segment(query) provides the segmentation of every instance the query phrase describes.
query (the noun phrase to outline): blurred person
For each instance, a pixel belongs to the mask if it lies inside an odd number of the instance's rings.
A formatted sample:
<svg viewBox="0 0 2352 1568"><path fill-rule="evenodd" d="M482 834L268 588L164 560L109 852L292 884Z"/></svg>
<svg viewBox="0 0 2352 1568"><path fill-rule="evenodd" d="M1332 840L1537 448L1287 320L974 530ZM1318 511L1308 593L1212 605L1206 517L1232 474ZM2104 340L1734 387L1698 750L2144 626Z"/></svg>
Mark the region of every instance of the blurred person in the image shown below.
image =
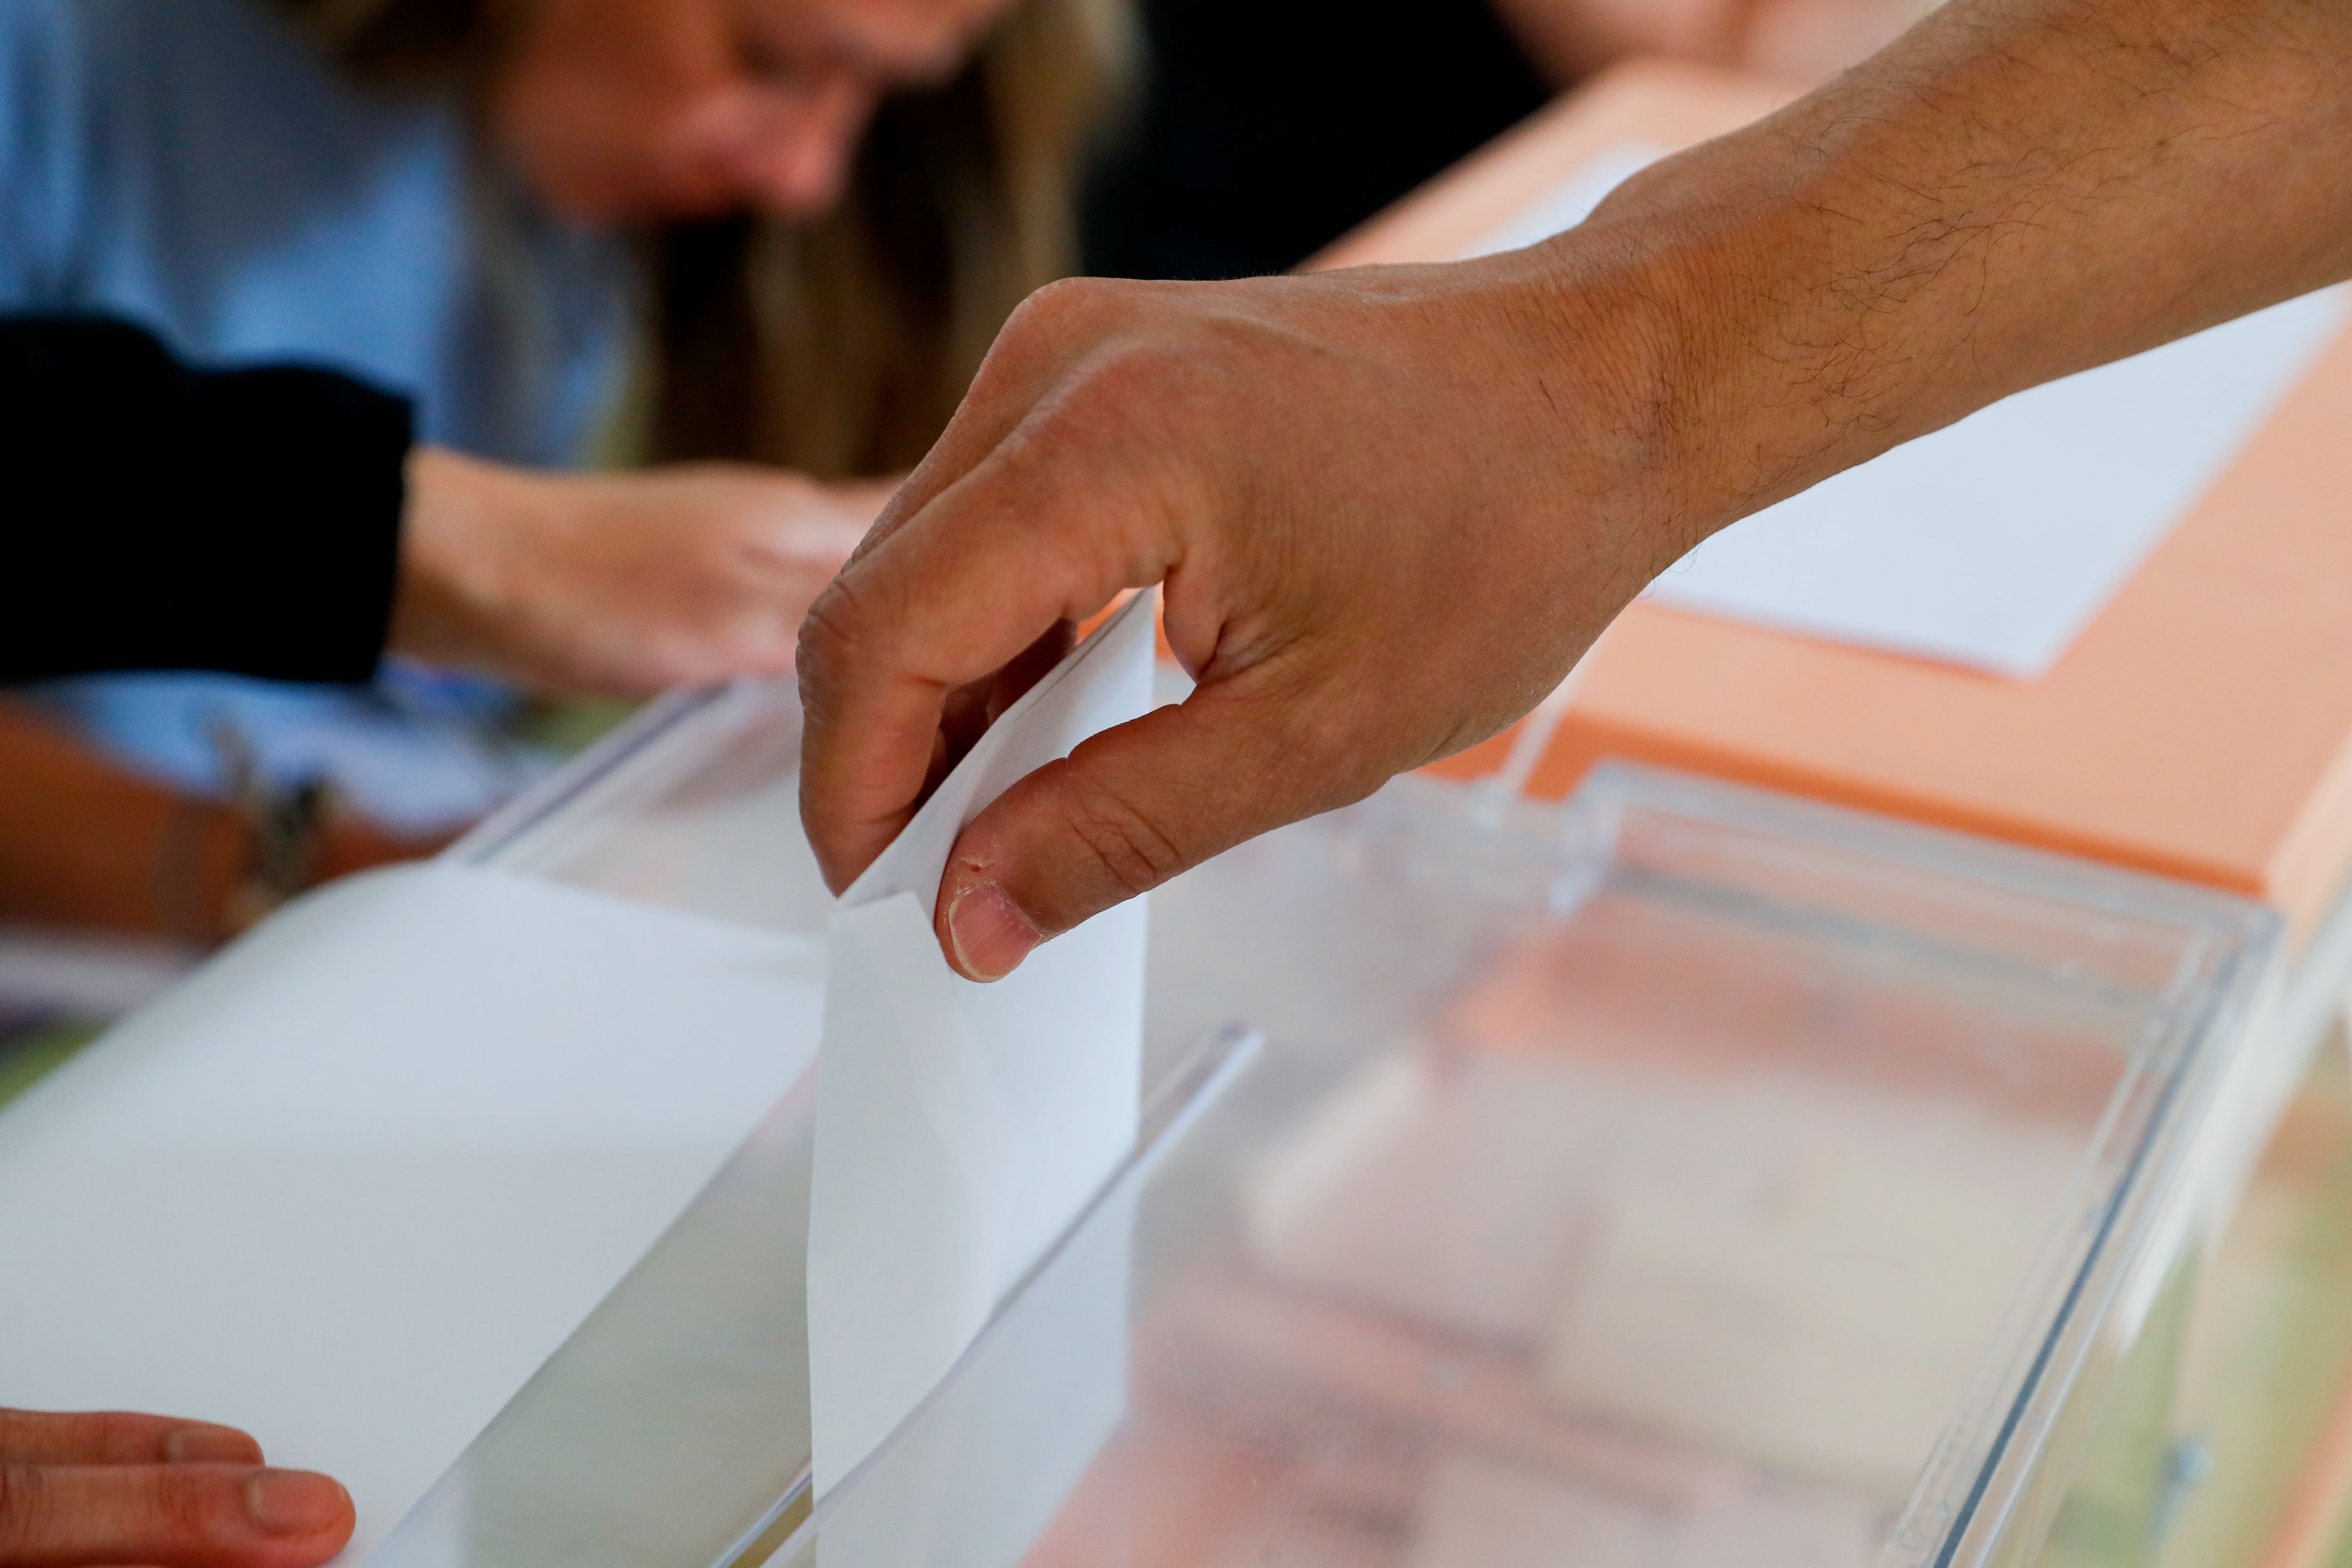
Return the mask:
<svg viewBox="0 0 2352 1568"><path fill-rule="evenodd" d="M452 539L502 516L512 560L476 559L473 587L503 596L507 616L602 630L572 667L500 671L538 688L625 692L788 668L796 621L887 489L846 482L905 470L944 422L1000 321L1029 288L1067 268L1071 167L1120 37L1108 0L0 0L0 310L109 311L153 330L174 353L214 366L294 360L354 374L413 401L419 444L404 468L408 509ZM437 842L528 778L538 760L509 739L514 692L394 657L368 685L328 689L179 671L68 676L17 689L26 711L100 749L123 785L224 803L258 794L274 812L325 786L381 846ZM622 614L631 601L686 607L703 588L755 574L766 613L731 640L687 616ZM62 805L21 799L50 770L0 773L0 814L95 824L91 791ZM421 604L400 654L465 662L465 624ZM7 905L21 915L151 905L153 877L97 889L73 909L28 894ZM559 479L544 472L599 454L673 464L656 476ZM308 588L294 570L272 584L281 614L298 615ZM697 466L730 458L782 466L789 473Z"/></svg>
<svg viewBox="0 0 2352 1568"><path fill-rule="evenodd" d="M207 669L278 681L358 684L372 678L385 647L546 689L635 691L785 667L810 586L831 574L880 499L761 469L703 465L642 476L588 479L499 469L440 451L413 451L408 402L329 370L284 365L208 371L179 363L150 332L102 317L0 318L0 681L108 670ZM207 944L311 883L422 848L338 811L316 790L273 796L248 779L229 802L184 798L107 763L29 715L0 710L0 769L9 809L0 812L0 917L164 933Z"/></svg>
<svg viewBox="0 0 2352 1568"><path fill-rule="evenodd" d="M1143 0L1139 11L1149 74L1140 106L1088 184L1083 224L1087 272L1139 279L1232 279L1287 271L1597 71L1629 56L1665 58L1747 69L1807 87L1880 48L1923 12L1923 0Z"/></svg>

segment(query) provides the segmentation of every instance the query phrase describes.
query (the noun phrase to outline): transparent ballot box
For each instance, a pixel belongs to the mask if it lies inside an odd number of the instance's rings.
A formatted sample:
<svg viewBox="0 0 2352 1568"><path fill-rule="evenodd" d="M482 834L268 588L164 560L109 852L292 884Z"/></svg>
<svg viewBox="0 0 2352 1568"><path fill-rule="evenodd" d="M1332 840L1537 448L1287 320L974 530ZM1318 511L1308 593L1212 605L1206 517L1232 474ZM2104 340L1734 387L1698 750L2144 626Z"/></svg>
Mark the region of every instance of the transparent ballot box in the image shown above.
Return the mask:
<svg viewBox="0 0 2352 1568"><path fill-rule="evenodd" d="M2281 936L2260 905L2155 879L1656 772L1609 767L1559 807L1417 780L1227 854L1154 896L1145 1133L1136 1153L896 1435L824 1497L811 1497L803 1264L814 1090L804 1082L375 1553L383 1568L457 1564L909 1567L1752 1568L2032 1563L2094 1481L2128 1562L2149 1560L2179 1477L2162 1434L2200 1262L2305 1064L2267 1042ZM760 924L820 931L825 901L790 820L798 725L788 692L748 688L665 707L457 850L461 857ZM2118 1411L2158 1437L2118 1447Z"/></svg>

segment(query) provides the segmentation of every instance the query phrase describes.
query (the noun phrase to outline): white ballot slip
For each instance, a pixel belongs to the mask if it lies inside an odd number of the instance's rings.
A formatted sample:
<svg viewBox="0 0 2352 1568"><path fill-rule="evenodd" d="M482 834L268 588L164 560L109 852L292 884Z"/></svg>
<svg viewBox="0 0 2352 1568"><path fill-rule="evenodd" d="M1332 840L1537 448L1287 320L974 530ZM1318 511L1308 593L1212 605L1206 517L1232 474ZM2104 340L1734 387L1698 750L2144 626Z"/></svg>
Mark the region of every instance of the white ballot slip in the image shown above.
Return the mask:
<svg viewBox="0 0 2352 1568"><path fill-rule="evenodd" d="M820 1498L842 1479L933 1389L1013 1286L1073 1221L1131 1150L1137 1135L1145 940L1144 900L1123 904L1037 950L1011 977L983 986L955 976L938 950L931 918L947 858L961 829L1011 784L1097 731L1142 715L1152 700L1153 620L1150 593L1139 595L1003 715L843 899L833 915L807 1259L814 1486Z"/></svg>
<svg viewBox="0 0 2352 1568"><path fill-rule="evenodd" d="M2020 393L1767 509L1702 542L1647 590L1658 603L2027 680L2045 674L2163 539L2189 511L2347 325L2345 289L2315 292L2129 358ZM1477 256L1534 244L1582 221L1609 192L1664 152L1631 142L1606 151L1465 254Z"/></svg>
<svg viewBox="0 0 2352 1568"><path fill-rule="evenodd" d="M497 870L440 863L365 874L291 905L0 1115L0 1384L9 1404L58 1409L136 1409L228 1423L251 1431L276 1464L327 1470L351 1489L359 1515L346 1563L364 1557L637 1261L814 1058L824 957L814 941L709 920Z"/></svg>

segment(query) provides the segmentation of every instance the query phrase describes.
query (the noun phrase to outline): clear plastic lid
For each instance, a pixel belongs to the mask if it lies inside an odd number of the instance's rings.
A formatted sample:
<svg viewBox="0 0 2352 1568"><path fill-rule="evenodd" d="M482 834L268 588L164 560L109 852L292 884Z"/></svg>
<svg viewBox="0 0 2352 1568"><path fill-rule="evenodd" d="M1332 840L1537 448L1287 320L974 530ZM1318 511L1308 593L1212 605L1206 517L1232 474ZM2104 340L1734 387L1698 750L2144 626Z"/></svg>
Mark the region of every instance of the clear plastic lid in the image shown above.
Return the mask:
<svg viewBox="0 0 2352 1568"><path fill-rule="evenodd" d="M854 1565L1423 1568L1968 1565L2031 1560L2100 1402L2262 1122L2273 1069L2240 1048L2279 947L2275 917L2243 900L1651 771L1606 769L1564 808L1404 780L1360 807L1247 845L1158 894L1151 977L1153 1135L927 1405L864 1467L811 1508L799 1258L810 1101L805 1084L386 1544L376 1562ZM774 740L782 697L736 696L657 714L562 796L476 838L472 855L779 924L803 914L770 880L792 858L763 808L789 785L793 748Z"/></svg>

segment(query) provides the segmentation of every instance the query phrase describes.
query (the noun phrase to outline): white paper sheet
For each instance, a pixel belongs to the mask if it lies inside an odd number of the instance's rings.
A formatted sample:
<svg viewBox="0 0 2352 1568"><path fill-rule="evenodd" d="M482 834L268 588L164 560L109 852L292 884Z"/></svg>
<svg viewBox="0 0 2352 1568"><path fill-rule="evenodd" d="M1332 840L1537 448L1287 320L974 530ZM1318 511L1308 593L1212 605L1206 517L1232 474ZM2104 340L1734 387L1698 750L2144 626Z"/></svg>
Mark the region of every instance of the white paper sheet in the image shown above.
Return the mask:
<svg viewBox="0 0 2352 1568"><path fill-rule="evenodd" d="M1643 142L1627 142L1610 147L1462 253L1465 259L1517 249L1543 242L1584 221L1611 192L1631 176L1668 153L1668 149Z"/></svg>
<svg viewBox="0 0 2352 1568"><path fill-rule="evenodd" d="M1141 715L1151 700L1153 625L1149 594L1139 595L1004 714L841 901L833 920L812 1205L808 1282L814 1482L820 1497L846 1476L936 1384L1013 1286L1077 1215L1135 1143L1139 1085L1145 908L1138 899L1040 948L1009 978L983 986L956 977L939 952L930 919L948 855L960 830L1010 784L1098 731Z"/></svg>
<svg viewBox="0 0 2352 1568"><path fill-rule="evenodd" d="M1654 583L1647 595L1662 603L2023 679L2043 675L2206 491L2347 323L2345 289L2325 289L2140 355L2024 392L1759 513L1705 542ZM1658 150L1631 143L1606 152L1468 253L1486 254L1533 243L1582 220L1614 185L1660 154Z"/></svg>
<svg viewBox="0 0 2352 1568"><path fill-rule="evenodd" d="M824 959L816 944L492 870L438 865L373 873L295 904L13 1105L0 1120L0 1384L9 1404L65 1409L130 1408L218 1420L251 1430L276 1463L328 1470L352 1490L360 1526L345 1562L363 1558L658 1237L814 1057Z"/></svg>

